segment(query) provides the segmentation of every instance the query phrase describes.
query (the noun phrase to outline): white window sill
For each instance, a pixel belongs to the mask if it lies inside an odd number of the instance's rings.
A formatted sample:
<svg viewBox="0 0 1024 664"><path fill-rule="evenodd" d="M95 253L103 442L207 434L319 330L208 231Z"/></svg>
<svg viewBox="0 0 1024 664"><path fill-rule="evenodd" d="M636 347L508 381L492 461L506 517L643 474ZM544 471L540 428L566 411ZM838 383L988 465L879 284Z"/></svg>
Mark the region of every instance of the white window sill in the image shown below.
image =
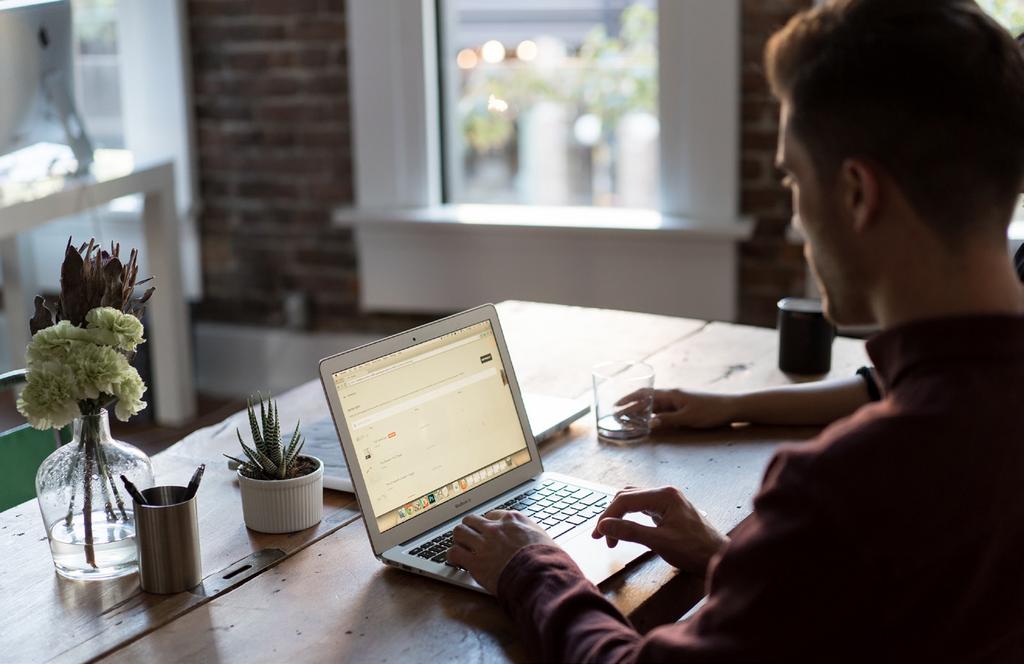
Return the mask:
<svg viewBox="0 0 1024 664"><path fill-rule="evenodd" d="M701 220L663 214L653 210L616 208L462 204L417 208L339 208L334 211L333 222L335 226L360 227L385 225L430 228L436 226L445 226L458 228L543 229L582 233L635 235L684 236L706 240L742 241L751 237L753 222L748 218L728 220Z"/></svg>
<svg viewBox="0 0 1024 664"><path fill-rule="evenodd" d="M639 210L519 206L450 205L427 208L389 209L344 209L334 212L334 225L353 228L359 258L361 306L368 311L439 313L467 308L483 302L518 299L731 321L737 313L738 243L750 236L753 224L748 220L704 222Z"/></svg>

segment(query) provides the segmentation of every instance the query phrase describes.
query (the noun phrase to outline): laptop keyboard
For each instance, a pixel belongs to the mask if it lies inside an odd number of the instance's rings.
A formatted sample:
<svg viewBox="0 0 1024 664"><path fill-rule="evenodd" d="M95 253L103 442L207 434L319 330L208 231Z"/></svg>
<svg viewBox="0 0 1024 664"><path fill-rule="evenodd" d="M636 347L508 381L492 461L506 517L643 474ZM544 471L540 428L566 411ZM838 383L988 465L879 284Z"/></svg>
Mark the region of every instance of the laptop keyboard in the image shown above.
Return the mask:
<svg viewBox="0 0 1024 664"><path fill-rule="evenodd" d="M609 495L580 487L547 479L540 485L516 496L492 509L498 509L519 511L535 520L553 539L562 536L601 513L609 502ZM447 565L447 553L452 545L452 532L450 530L408 551L411 555Z"/></svg>

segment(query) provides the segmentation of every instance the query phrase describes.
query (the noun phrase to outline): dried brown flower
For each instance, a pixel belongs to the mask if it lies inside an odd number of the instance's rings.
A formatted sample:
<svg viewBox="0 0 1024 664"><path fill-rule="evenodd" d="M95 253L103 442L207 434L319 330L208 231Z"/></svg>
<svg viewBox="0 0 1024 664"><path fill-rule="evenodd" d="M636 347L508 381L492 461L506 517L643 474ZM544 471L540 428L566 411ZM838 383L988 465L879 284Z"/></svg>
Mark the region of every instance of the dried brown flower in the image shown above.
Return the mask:
<svg viewBox="0 0 1024 664"><path fill-rule="evenodd" d="M93 239L76 248L69 237L61 270L61 292L55 304L49 304L40 296L35 297L35 311L29 325L33 334L62 320L68 320L74 325L81 327L85 325L85 316L92 309L98 307L112 307L141 319L146 304L156 287L150 287L138 298L133 297L136 286L149 282L152 278L138 281L138 251L132 248L127 263L122 263L120 257L120 245L112 242L109 251L104 250Z"/></svg>

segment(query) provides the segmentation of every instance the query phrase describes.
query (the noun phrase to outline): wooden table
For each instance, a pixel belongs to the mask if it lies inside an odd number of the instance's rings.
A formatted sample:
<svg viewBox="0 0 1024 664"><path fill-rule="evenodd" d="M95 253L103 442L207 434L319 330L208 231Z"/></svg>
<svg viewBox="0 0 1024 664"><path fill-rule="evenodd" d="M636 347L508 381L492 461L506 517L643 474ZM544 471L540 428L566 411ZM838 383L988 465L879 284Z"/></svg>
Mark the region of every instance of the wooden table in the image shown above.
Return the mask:
<svg viewBox="0 0 1024 664"><path fill-rule="evenodd" d="M37 508L33 501L0 514L0 648L3 661L80 661L106 657L114 661L329 661L524 660L528 652L514 628L492 598L384 567L374 557L351 495L326 491L324 521L317 527L290 535L259 535L243 528L237 485L219 453L235 449L234 427L246 428L241 412L215 427L196 432L155 458L159 483L184 482L197 463L209 464L199 502L205 580L195 591L164 597L140 593L134 576L114 582L72 583L55 576ZM657 369L657 385L735 391L790 382L776 367L776 335L774 330L659 316L507 301L498 307L519 380L525 390L581 398L590 390L589 366L599 360L627 357L643 358ZM778 443L813 436L814 428L747 427L656 436L647 442L622 447L597 441L590 418L541 447L545 468L616 486L673 484L682 488L720 530L730 531L748 514L766 464ZM701 583L650 555L601 586L604 593L643 629L679 618L700 595ZM280 397L283 427L299 417L308 422L327 413L319 382L310 382ZM867 361L862 342L841 337L835 341L832 376L849 376Z"/></svg>

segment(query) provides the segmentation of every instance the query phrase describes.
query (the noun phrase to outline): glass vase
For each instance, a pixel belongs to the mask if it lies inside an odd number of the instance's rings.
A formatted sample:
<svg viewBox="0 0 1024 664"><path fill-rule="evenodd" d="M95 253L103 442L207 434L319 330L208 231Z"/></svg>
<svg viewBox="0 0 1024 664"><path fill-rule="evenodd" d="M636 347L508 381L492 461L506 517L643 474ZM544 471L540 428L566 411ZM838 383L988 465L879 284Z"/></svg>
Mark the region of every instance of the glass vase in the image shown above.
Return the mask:
<svg viewBox="0 0 1024 664"><path fill-rule="evenodd" d="M109 579L137 572L133 502L119 477L124 474L140 491L155 485L152 464L148 456L138 448L111 438L107 410L101 409L98 413L82 416L74 420L72 441L58 449L43 461L36 475L36 491L57 573L67 578L80 580Z"/></svg>

